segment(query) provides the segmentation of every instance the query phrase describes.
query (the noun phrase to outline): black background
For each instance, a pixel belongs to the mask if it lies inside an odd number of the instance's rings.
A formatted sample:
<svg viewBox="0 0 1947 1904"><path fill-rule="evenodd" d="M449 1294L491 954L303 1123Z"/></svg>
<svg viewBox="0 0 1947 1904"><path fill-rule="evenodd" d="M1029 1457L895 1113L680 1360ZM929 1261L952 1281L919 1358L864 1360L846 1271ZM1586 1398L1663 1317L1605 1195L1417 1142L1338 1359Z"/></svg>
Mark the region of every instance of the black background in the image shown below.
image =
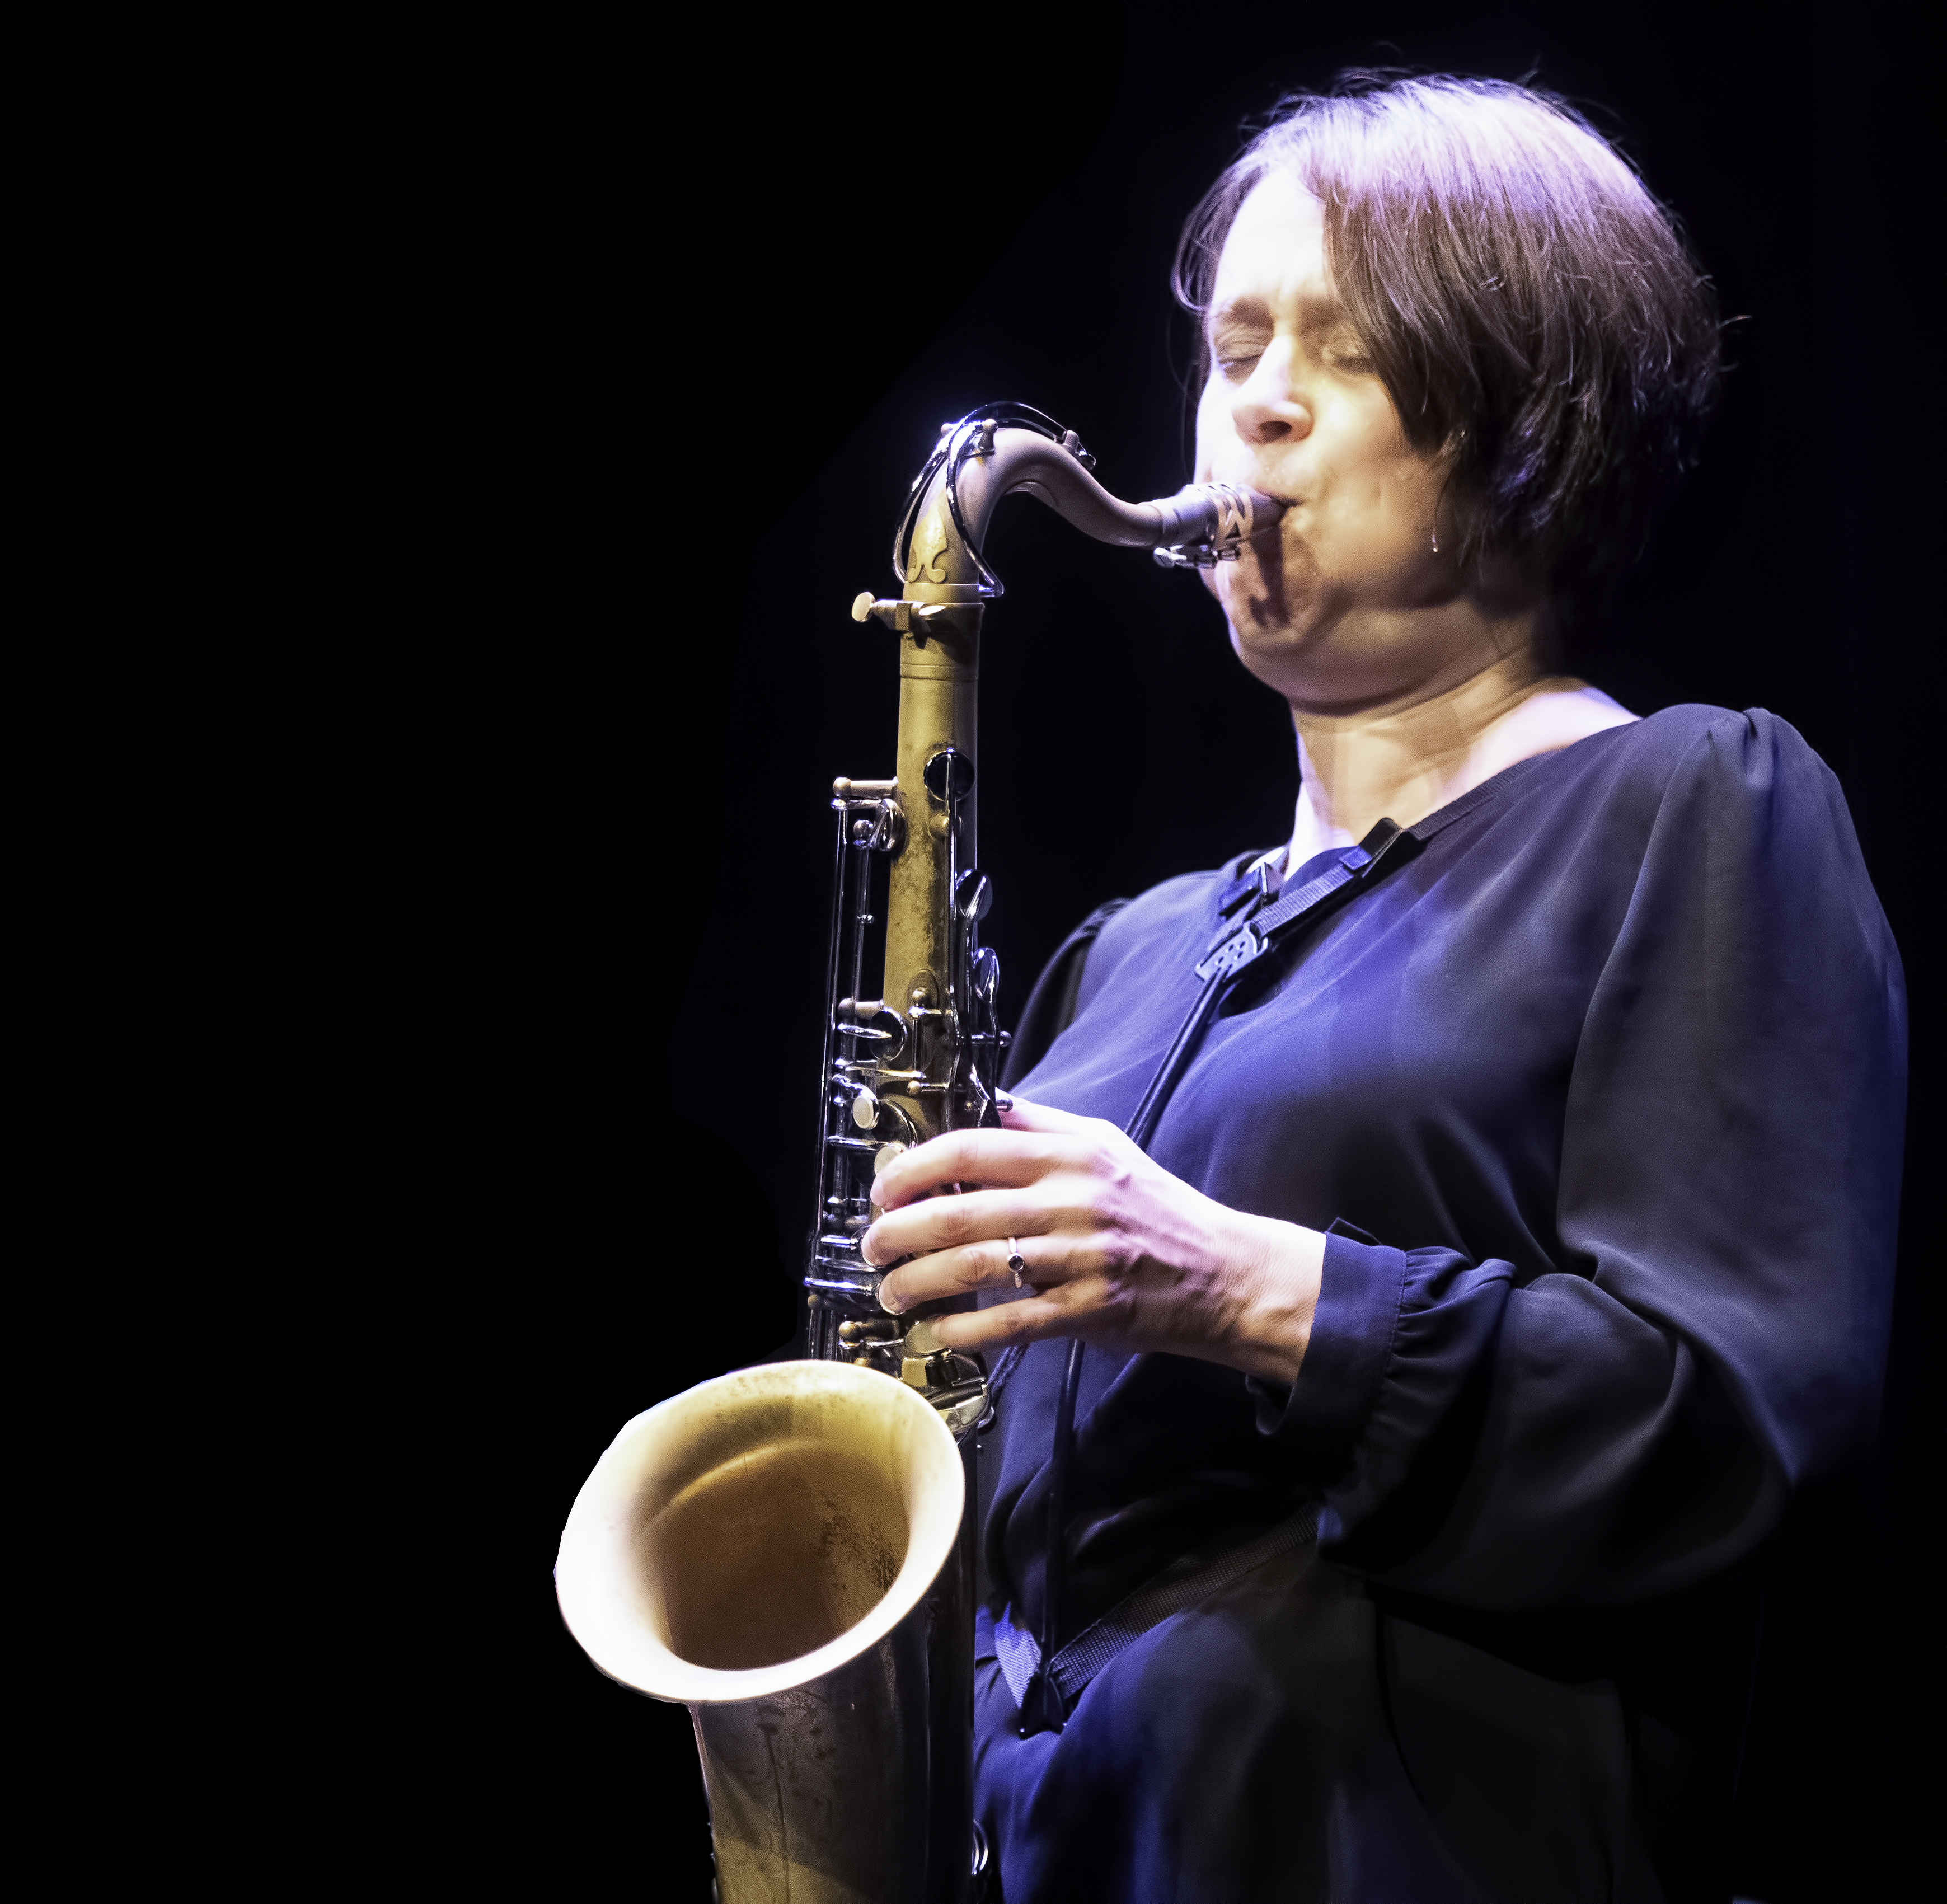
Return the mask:
<svg viewBox="0 0 1947 1904"><path fill-rule="evenodd" d="M450 1472L457 1508L415 1535L413 1593L433 1614L457 1591L475 1656L419 1669L456 1736L463 1856L590 1894L707 1895L707 1828L686 1717L603 1680L559 1627L549 1574L559 1527L582 1478L629 1415L787 1339L810 1152L831 776L890 772L897 682L891 639L856 629L845 609L859 588L887 593L893 518L942 420L988 398L1018 397L1079 430L1117 494L1163 494L1186 478L1187 330L1166 289L1176 231L1252 115L1354 63L1536 79L1581 104L1677 212L1720 289L1734 367L1702 466L1642 568L1571 661L1639 713L1686 700L1769 707L1796 724L1840 775L1917 992L1911 1159L1930 1153L1933 998L1921 983L1924 469L1930 428L1901 78L1920 58L1893 17L1858 8L1407 4L1172 9L1136 0L943 17L752 17L539 39L509 27L474 64L426 69L437 127L398 178L377 283L426 286L423 321L399 312L404 413L380 486L399 506L376 529L423 558L388 726L351 773L384 789L393 887L360 955L385 964L410 1036L376 1110L380 1133L441 1132L374 1155L376 1174L408 1186L415 1287L431 1291L432 1348L401 1379L456 1404L413 1442L412 1482ZM1004 1020L1060 935L1096 902L1287 833L1297 778L1285 710L1243 674L1200 589L1017 503L1002 512L989 551L1010 593L989 618L982 703L982 859L998 891L985 933L1004 961ZM1739 1819L1739 1887L1769 1901L1862 1897L1893 1881L1925 1806L1907 1723L1927 1627L1920 1552L1930 1478L1921 1373L1938 1297L1908 1251L1878 1465L1784 1559Z"/></svg>

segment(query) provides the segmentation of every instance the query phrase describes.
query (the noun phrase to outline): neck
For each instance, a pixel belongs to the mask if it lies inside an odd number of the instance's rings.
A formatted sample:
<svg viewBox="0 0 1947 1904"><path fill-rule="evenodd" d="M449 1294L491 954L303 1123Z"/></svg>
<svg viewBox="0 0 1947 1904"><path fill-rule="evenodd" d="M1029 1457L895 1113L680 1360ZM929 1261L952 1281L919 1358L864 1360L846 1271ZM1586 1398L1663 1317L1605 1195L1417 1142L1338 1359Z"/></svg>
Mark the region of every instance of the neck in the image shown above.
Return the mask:
<svg viewBox="0 0 1947 1904"><path fill-rule="evenodd" d="M1407 826L1520 760L1565 747L1588 735L1635 719L1608 696L1577 680L1542 674L1530 649L1494 660L1456 686L1419 698L1405 696L1351 714L1320 713L1292 704L1303 779L1288 865L1294 868L1314 853L1358 841L1383 816Z"/></svg>

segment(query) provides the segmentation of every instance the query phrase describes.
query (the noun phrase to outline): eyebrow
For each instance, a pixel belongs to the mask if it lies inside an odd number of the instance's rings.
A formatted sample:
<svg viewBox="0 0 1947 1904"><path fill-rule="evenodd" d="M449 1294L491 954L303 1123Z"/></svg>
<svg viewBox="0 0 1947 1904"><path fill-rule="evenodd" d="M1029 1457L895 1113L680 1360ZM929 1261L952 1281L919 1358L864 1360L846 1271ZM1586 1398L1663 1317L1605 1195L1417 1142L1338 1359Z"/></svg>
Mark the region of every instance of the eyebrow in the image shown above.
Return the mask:
<svg viewBox="0 0 1947 1904"><path fill-rule="evenodd" d="M1222 304L1211 306L1205 314L1206 329L1212 331L1224 324L1243 324L1268 327L1272 322L1268 307L1262 299L1252 296L1230 299Z"/></svg>
<svg viewBox="0 0 1947 1904"><path fill-rule="evenodd" d="M1206 333L1213 333L1225 325L1269 329L1274 322L1269 307L1263 299L1246 295L1211 307L1206 314ZM1350 323L1349 314L1336 294L1309 293L1300 294L1299 314L1301 330L1312 333Z"/></svg>

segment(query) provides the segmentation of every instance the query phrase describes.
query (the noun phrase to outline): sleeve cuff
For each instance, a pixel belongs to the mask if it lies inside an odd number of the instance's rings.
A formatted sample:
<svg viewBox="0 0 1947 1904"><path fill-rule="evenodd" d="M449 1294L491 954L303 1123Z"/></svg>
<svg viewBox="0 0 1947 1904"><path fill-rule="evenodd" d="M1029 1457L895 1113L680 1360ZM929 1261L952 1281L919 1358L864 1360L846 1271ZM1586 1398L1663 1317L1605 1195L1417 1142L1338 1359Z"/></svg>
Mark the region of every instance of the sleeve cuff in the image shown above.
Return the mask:
<svg viewBox="0 0 1947 1904"><path fill-rule="evenodd" d="M1349 1465L1357 1435L1371 1413L1394 1342L1408 1270L1407 1252L1381 1245L1343 1220L1336 1220L1327 1230L1319 1298L1299 1379L1291 1386L1247 1377L1260 1432L1289 1443L1309 1479L1324 1485L1337 1478Z"/></svg>

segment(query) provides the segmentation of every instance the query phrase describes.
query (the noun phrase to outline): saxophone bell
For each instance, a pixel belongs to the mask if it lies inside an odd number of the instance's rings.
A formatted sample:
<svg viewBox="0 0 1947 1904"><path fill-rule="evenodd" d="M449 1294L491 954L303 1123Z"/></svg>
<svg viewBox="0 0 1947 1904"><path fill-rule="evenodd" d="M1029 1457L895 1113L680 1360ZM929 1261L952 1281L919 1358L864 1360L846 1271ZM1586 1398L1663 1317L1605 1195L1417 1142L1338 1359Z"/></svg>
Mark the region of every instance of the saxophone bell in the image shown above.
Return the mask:
<svg viewBox="0 0 1947 1904"><path fill-rule="evenodd" d="M556 1574L563 1621L601 1670L651 1697L689 1705L699 1745L710 1813L719 1893L726 1904L788 1899L794 1904L952 1904L964 1896L978 1853L965 1797L970 1781L972 1608L965 1596L965 1481L961 1454L943 1418L909 1387L843 1364L798 1362L764 1365L704 1382L627 1423L580 1490L563 1533Z"/></svg>

